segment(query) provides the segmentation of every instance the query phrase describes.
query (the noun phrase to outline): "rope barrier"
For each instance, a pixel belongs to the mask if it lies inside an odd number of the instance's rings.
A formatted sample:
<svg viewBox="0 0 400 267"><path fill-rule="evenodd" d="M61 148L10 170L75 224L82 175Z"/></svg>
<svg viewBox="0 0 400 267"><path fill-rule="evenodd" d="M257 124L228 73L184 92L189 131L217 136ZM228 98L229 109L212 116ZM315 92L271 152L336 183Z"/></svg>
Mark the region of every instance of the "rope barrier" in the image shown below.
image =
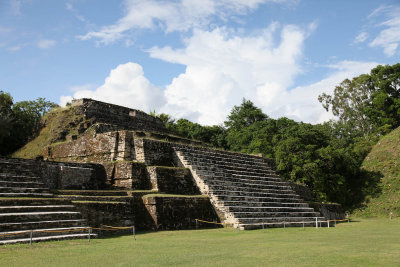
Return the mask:
<svg viewBox="0 0 400 267"><path fill-rule="evenodd" d="M198 219L195 219L195 221L199 221L200 222L212 224L223 225L232 225L235 223L220 223L207 221Z"/></svg>
<svg viewBox="0 0 400 267"><path fill-rule="evenodd" d="M130 229L133 227L117 227L105 225L101 224L101 226L110 228L121 229Z"/></svg>

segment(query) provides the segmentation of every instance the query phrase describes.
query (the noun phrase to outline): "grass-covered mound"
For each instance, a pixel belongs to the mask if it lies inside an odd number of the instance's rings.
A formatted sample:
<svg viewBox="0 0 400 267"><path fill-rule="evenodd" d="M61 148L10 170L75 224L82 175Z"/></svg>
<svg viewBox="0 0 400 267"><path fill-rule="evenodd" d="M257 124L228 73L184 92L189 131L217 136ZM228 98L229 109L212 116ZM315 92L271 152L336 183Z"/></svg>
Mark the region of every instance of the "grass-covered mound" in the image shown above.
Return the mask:
<svg viewBox="0 0 400 267"><path fill-rule="evenodd" d="M42 150L47 146L54 143L59 142L65 141L65 138L69 135L77 135L79 127L84 121L84 117L81 112L77 111L77 107L68 107L64 108L57 108L52 110L43 117L41 124L42 124L42 128L37 136L20 149L12 154L12 157L23 158L35 158L42 155Z"/></svg>
<svg viewBox="0 0 400 267"><path fill-rule="evenodd" d="M399 127L381 139L373 148L363 162L362 168L372 172L379 172L382 176L379 189L380 193L375 196L371 196L365 203L365 207L355 213L358 215L367 216L390 217L396 217L400 216L400 127Z"/></svg>

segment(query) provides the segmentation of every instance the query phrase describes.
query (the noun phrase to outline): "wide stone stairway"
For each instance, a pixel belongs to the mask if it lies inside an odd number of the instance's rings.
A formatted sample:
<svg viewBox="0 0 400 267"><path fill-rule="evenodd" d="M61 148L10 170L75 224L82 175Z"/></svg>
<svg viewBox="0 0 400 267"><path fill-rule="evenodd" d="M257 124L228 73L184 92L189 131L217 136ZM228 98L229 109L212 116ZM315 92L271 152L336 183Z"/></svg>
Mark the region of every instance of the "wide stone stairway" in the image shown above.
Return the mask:
<svg viewBox="0 0 400 267"><path fill-rule="evenodd" d="M69 200L57 198L44 185L41 180L39 166L32 160L10 159L0 158L0 244L8 244L15 243L30 242L32 234L32 241L59 240L63 239L84 238L88 238L88 231L85 227L85 221Z"/></svg>
<svg viewBox="0 0 400 267"><path fill-rule="evenodd" d="M264 227L315 226L317 221L322 221L326 219L307 205L291 188L288 183L282 180L271 167L271 162L264 158L255 156L200 147L184 145L175 145L174 149L178 157L185 167L191 169L196 182L203 194L208 194L222 221L242 229L255 229Z"/></svg>

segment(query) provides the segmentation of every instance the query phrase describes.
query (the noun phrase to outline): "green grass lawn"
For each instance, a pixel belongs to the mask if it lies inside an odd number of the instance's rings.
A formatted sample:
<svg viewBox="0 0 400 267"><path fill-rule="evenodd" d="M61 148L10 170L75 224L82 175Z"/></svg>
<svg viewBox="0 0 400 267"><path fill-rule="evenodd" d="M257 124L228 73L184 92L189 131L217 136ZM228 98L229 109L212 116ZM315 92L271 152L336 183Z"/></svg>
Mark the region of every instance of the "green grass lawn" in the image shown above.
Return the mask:
<svg viewBox="0 0 400 267"><path fill-rule="evenodd" d="M222 229L179 231L165 231L145 233L138 233L136 242L132 236L126 236L92 240L89 244L87 240L79 240L39 243L35 243L31 246L25 244L4 246L0 246L0 266L162 266L175 266L179 265L190 266L400 266L400 219L357 219L349 224L343 223L334 228L287 228L246 231L238 231L231 229Z"/></svg>

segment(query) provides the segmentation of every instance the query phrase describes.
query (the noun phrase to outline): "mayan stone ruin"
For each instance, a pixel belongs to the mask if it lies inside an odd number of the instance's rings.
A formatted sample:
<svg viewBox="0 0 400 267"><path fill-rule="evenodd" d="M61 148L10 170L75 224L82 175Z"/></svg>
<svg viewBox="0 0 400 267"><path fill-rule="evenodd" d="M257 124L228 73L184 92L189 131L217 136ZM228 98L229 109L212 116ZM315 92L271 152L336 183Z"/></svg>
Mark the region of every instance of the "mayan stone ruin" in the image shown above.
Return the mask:
<svg viewBox="0 0 400 267"><path fill-rule="evenodd" d="M70 129L60 131L60 139L43 148L43 159L22 159L0 158L0 232L11 234L0 239L0 244L29 241L29 234L34 234L34 241L74 238L87 238L89 234L94 236L106 234L100 231L69 231L105 225L118 226L134 226L139 230L188 229L222 226L209 223L196 222L196 219L211 222L223 223L227 226L244 230L265 227L282 227L281 222L285 222L285 226L315 226L316 220L339 219L343 217L337 206L315 203L306 188L282 180L274 170L274 162L264 157L220 150L195 140L189 140L172 135L164 126L162 121L141 111L89 99L74 100L68 111L73 113L74 122L69 123ZM43 230L54 230L59 232L43 232Z"/></svg>

